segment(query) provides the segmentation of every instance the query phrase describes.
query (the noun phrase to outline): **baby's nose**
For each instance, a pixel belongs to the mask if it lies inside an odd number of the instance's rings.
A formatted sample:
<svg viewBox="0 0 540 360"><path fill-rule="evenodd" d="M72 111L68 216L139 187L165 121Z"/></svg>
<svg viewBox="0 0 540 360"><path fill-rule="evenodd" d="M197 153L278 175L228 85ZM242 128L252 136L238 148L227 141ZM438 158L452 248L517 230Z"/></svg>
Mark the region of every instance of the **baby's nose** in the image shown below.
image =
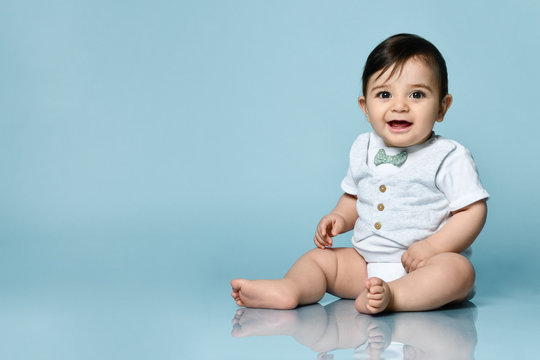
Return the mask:
<svg viewBox="0 0 540 360"><path fill-rule="evenodd" d="M396 98L392 105L392 110L398 112L408 111L408 106L405 100L404 99Z"/></svg>

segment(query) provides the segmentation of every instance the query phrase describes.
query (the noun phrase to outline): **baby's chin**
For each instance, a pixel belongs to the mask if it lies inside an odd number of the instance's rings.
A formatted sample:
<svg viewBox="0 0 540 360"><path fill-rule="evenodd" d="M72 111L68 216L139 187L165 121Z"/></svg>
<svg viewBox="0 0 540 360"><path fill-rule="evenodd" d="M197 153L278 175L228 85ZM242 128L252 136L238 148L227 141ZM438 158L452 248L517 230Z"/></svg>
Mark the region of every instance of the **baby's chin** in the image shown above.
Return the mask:
<svg viewBox="0 0 540 360"><path fill-rule="evenodd" d="M384 142L387 147L404 148L405 148L420 144L421 143L425 141L416 142L414 141L409 141L405 140L401 141L394 141L396 140L389 141L385 139L384 138Z"/></svg>
<svg viewBox="0 0 540 360"><path fill-rule="evenodd" d="M382 136L379 134L383 140L386 146L391 147L404 148L413 146L421 144L425 142L431 138L431 133L427 136L417 137L413 136L407 133L386 135Z"/></svg>

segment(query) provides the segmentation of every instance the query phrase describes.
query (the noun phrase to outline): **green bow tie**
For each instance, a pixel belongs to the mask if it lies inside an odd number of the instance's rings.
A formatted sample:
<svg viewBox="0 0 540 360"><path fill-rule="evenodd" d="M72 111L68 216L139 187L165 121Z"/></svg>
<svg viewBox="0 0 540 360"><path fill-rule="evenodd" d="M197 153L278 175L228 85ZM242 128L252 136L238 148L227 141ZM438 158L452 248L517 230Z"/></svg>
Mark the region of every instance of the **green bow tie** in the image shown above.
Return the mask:
<svg viewBox="0 0 540 360"><path fill-rule="evenodd" d="M406 161L407 157L407 152L405 151L393 156L386 155L386 153L384 149L380 149L376 155L374 159L374 164L377 166L381 164L392 164L399 167L400 166Z"/></svg>

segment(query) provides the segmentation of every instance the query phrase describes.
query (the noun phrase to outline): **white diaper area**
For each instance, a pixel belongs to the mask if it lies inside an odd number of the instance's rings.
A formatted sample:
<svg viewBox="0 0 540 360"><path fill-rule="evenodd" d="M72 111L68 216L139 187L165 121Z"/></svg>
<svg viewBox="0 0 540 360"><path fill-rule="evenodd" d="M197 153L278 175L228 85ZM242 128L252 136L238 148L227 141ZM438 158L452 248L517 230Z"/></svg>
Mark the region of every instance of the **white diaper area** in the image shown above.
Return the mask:
<svg viewBox="0 0 540 360"><path fill-rule="evenodd" d="M368 278L374 277L378 277L387 282L395 280L407 274L404 268L401 263L368 263L367 268Z"/></svg>

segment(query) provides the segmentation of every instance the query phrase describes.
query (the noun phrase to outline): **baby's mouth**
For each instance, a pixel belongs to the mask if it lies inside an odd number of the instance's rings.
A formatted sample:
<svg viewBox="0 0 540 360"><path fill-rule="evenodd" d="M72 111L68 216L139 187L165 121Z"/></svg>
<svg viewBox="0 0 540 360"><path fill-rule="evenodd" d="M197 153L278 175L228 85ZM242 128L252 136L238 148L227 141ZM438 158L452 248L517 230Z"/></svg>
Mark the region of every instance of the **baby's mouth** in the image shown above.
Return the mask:
<svg viewBox="0 0 540 360"><path fill-rule="evenodd" d="M408 129L412 126L412 123L404 120L392 120L387 123L388 125L392 130L400 132L400 131L404 131Z"/></svg>

